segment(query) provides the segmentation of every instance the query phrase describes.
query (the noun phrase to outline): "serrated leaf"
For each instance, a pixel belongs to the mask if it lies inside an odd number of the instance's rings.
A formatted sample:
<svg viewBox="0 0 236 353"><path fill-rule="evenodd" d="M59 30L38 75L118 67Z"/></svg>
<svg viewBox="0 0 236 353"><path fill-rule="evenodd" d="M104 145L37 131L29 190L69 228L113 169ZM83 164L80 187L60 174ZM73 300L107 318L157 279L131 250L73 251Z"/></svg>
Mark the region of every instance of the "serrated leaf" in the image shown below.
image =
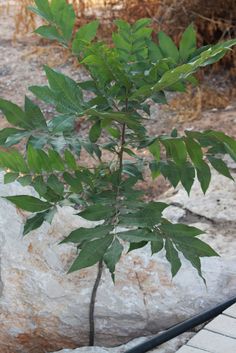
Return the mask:
<svg viewBox="0 0 236 353"><path fill-rule="evenodd" d="M17 196L9 196L5 197L6 199L14 204L19 208L29 212L38 212L46 210L53 206L53 205L47 202L45 202L37 198L31 196L25 195L21 195Z"/></svg>
<svg viewBox="0 0 236 353"><path fill-rule="evenodd" d="M113 236L110 235L106 236L106 237L87 242L83 245L78 257L76 259L70 268L68 272L69 273L88 267L95 265L95 264L103 259L104 255L109 247L113 240Z"/></svg>

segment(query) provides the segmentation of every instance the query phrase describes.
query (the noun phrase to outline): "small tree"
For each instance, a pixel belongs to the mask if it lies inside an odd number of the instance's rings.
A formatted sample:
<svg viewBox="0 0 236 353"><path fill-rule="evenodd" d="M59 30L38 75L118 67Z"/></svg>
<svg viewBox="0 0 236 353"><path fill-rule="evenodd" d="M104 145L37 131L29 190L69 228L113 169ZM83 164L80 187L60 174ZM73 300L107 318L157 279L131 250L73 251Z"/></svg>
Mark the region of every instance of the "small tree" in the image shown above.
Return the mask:
<svg viewBox="0 0 236 353"><path fill-rule="evenodd" d="M100 263L98 277L93 293L90 317L92 323L94 299L103 263L107 266L114 280L115 267L124 249L124 243L129 242L129 251L151 244L152 255L165 249L166 258L170 263L172 276L176 275L181 266L180 253L188 260L202 278L200 258L217 255L213 249L197 237L203 231L184 224L174 224L163 217L162 213L169 205L165 203L153 201L145 203L142 199L143 192L136 187L138 180L144 180L144 172L149 171L154 180L162 174L175 188L180 182L189 194L195 178L199 180L203 193L208 189L211 177L209 164L221 174L232 179L227 166L221 158L227 153L236 161L236 141L223 133L211 130L202 132L188 131L181 137L175 129L168 135L148 136L145 127L145 122L150 113L150 103L167 104L165 91L184 91L187 84L198 84L194 75L197 70L220 60L236 41L232 40L196 49L196 32L191 24L184 32L178 49L172 39L162 32L156 36L150 27L151 19L141 19L132 25L122 20L115 21L118 30L112 34L112 46L96 39L96 33L99 25L98 21L93 21L74 32L75 16L72 5L68 5L66 0L35 0L36 7L30 8L48 23L38 28L35 32L46 38L57 41L73 53L88 72L89 80L78 82L46 66L45 70L49 86L33 86L29 89L39 99L54 106L58 114L50 120L46 120L39 107L26 96L24 110L10 101L0 99L0 108L11 126L0 131L0 145L5 148L0 150L0 167L5 171L4 182L10 183L16 180L23 185L30 185L37 191L39 198L25 195L5 197L19 208L34 213L27 220L24 227L24 235L41 226L44 221L51 222L58 206L68 205L81 210L78 215L90 221L104 221L92 229L80 228L66 236L62 243L70 242L76 244L79 252L68 273ZM93 157L94 165L85 167L81 165L81 149ZM75 127L78 121L89 127L87 136L79 135ZM153 159L142 158L137 151L148 149ZM21 152L11 147L24 140L25 151ZM102 151L109 151L111 160L104 160ZM90 99L85 99L84 92L89 92ZM92 335L90 341L93 345Z"/></svg>

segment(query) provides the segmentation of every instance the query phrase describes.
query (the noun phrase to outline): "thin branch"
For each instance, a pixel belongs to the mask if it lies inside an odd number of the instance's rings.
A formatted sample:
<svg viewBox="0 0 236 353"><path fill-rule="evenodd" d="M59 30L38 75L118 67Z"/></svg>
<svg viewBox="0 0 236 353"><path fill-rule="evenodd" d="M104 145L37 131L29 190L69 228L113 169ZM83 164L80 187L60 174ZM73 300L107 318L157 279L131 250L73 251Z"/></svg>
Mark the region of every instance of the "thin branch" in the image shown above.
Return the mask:
<svg viewBox="0 0 236 353"><path fill-rule="evenodd" d="M92 292L90 303L89 314L89 323L90 327L89 338L89 346L94 346L95 336L95 325L94 314L96 297L98 288L101 280L103 269L103 261L101 260L98 265L98 271L97 275Z"/></svg>

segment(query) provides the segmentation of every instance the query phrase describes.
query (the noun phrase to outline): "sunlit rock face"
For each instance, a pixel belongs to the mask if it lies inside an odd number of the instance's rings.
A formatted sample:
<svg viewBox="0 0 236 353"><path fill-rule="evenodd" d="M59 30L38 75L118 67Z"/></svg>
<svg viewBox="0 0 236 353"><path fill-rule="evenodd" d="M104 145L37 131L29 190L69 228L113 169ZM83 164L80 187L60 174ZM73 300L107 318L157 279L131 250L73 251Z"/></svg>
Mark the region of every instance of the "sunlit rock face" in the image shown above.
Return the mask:
<svg viewBox="0 0 236 353"><path fill-rule="evenodd" d="M67 276L66 272L77 253L75 247L69 244L57 245L72 230L81 227L90 227L94 225L77 216L71 207L62 207L51 225L45 224L39 229L22 238L22 229L26 214L16 208L4 198L0 198L0 254L1 258L0 285L0 353L37 353L52 352L67 348L74 348L88 345L88 314L90 297L97 271L96 266ZM98 292L95 315L96 327L96 345L107 347L123 344L134 338L151 335L199 312L234 295L236 288L236 258L234 253L220 258L202 259L203 274L207 282L207 288L187 261L183 261L182 269L175 278L171 279L169 266L162 254L150 257L149 247L126 254L117 267L116 284L114 285L107 270L104 271ZM0 195L33 194L31 188L24 188L17 183L4 185L0 182ZM186 210L171 208L169 215L175 221L186 216ZM209 237L217 237L216 228L200 219L201 224L206 226ZM224 191L229 187L228 181L224 178ZM230 201L230 213L235 205ZM184 207L188 206L184 195ZM221 232L226 243L222 228ZM178 203L183 203L179 197ZM172 199L176 201L176 194Z"/></svg>

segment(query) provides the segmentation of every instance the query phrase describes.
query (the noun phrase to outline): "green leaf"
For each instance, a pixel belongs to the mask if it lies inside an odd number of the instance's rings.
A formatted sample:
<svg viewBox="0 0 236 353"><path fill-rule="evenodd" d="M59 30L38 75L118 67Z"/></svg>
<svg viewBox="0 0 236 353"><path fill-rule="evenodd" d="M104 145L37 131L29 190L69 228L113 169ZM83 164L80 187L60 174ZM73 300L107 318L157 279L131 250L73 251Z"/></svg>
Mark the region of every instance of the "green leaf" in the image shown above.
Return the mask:
<svg viewBox="0 0 236 353"><path fill-rule="evenodd" d="M77 164L75 158L72 153L68 150L65 150L64 154L66 165L67 163L68 168L72 170L76 170L77 168Z"/></svg>
<svg viewBox="0 0 236 353"><path fill-rule="evenodd" d="M43 223L45 219L45 217L48 211L45 212L39 213L38 212L35 216L28 218L24 226L24 230L23 234L24 236L31 232L32 231L40 227Z"/></svg>
<svg viewBox="0 0 236 353"><path fill-rule="evenodd" d="M226 135L222 132L218 131L209 131L207 134L207 136L213 137L219 141L223 143L224 143L225 147L232 159L236 161L236 141L230 137Z"/></svg>
<svg viewBox="0 0 236 353"><path fill-rule="evenodd" d="M65 181L69 186L70 184L71 190L72 191L78 193L82 191L82 186L80 178L76 178L74 177L69 173L65 172L63 175L63 177Z"/></svg>
<svg viewBox="0 0 236 353"><path fill-rule="evenodd" d="M173 277L176 275L181 267L181 263L179 258L178 253L173 244L169 239L166 239L165 243L166 257L169 262L171 266L171 272Z"/></svg>
<svg viewBox="0 0 236 353"><path fill-rule="evenodd" d="M99 21L97 20L93 21L91 21L91 22L79 28L77 32L76 33L75 38L72 44L72 49L74 54L79 55L84 48L95 38L99 24Z"/></svg>
<svg viewBox="0 0 236 353"><path fill-rule="evenodd" d="M160 161L160 154L161 150L160 148L160 144L158 140L155 140L151 145L150 144L148 148L150 152L153 155L157 161Z"/></svg>
<svg viewBox="0 0 236 353"><path fill-rule="evenodd" d="M52 0L51 3L51 10L54 20L54 21L59 27L66 42L69 42L72 36L74 26L75 22L75 13L72 5L68 4L66 0Z"/></svg>
<svg viewBox="0 0 236 353"><path fill-rule="evenodd" d="M189 195L193 184L195 179L195 170L190 162L187 161L187 162L180 167L180 179L183 186L188 194Z"/></svg>
<svg viewBox="0 0 236 353"><path fill-rule="evenodd" d="M66 113L72 113L81 114L84 110L84 105L82 92L76 82L67 76L52 69L45 65L45 70L52 93L49 94L50 100L54 99L54 101L57 105L56 104L56 108L59 112ZM41 91L36 88L36 91L44 95L45 95L45 88ZM35 92L35 88L30 90Z"/></svg>
<svg viewBox="0 0 236 353"><path fill-rule="evenodd" d="M111 127L107 127L106 129L110 134L111 136L117 139L121 138L120 137L120 130L117 128Z"/></svg>
<svg viewBox="0 0 236 353"><path fill-rule="evenodd" d="M99 226L92 228L84 228L82 227L75 230L70 233L68 237L67 237L62 241L59 243L61 244L70 242L75 243L81 243L84 241L92 240L96 238L102 238L109 234L112 230L114 226L108 225L99 225Z"/></svg>
<svg viewBox="0 0 236 353"><path fill-rule="evenodd" d="M179 48L180 57L182 61L186 61L193 53L196 49L196 32L193 25L194 24L190 24L184 32L181 39L180 43Z"/></svg>
<svg viewBox="0 0 236 353"><path fill-rule="evenodd" d="M53 17L51 12L50 7L48 0L35 0L35 5L36 3L37 8L33 7L29 7L29 9L41 17L49 21L53 20Z"/></svg>
<svg viewBox="0 0 236 353"><path fill-rule="evenodd" d="M119 241L118 239L114 239L113 243L111 245L106 252L104 256L104 261L110 272L114 282L114 274L116 265L119 261L123 251L123 247Z"/></svg>
<svg viewBox="0 0 236 353"><path fill-rule="evenodd" d="M171 161L167 161L169 162L161 162L160 165L160 170L162 175L167 179L168 179L172 186L175 188L178 184L180 180L180 172L178 166L173 162Z"/></svg>
<svg viewBox="0 0 236 353"><path fill-rule="evenodd" d="M42 176L38 176L34 179L33 180L32 185L37 192L40 196L44 196L46 194L47 190L47 186Z"/></svg>
<svg viewBox="0 0 236 353"><path fill-rule="evenodd" d="M31 196L25 195L20 195L18 196L12 196L4 197L8 200L17 206L17 207L26 211L33 212L38 212L43 211L48 209L53 205L49 203L42 201L39 199Z"/></svg>
<svg viewBox="0 0 236 353"><path fill-rule="evenodd" d="M187 156L186 148L184 143L181 139L175 138L177 139L166 140L170 142L171 154L174 160L177 165L181 165L186 162Z"/></svg>
<svg viewBox="0 0 236 353"><path fill-rule="evenodd" d="M201 268L201 264L200 257L205 257L218 256L218 254L208 245L197 238L192 238L190 243L187 237L179 237L174 240L177 248L192 265L193 267L197 269L199 275L203 280L205 283L205 280L202 275Z"/></svg>
<svg viewBox="0 0 236 353"><path fill-rule="evenodd" d="M25 99L25 113L27 120L31 121L32 125L36 128L47 128L46 120L45 119L39 107L35 104L26 96Z"/></svg>
<svg viewBox="0 0 236 353"><path fill-rule="evenodd" d="M61 115L53 118L52 120L48 121L48 125L49 129L51 129L54 134L56 133L65 132L72 132L70 131L74 130L75 124L75 116L67 115Z"/></svg>
<svg viewBox="0 0 236 353"><path fill-rule="evenodd" d="M80 215L81 217L91 221L97 221L110 218L114 213L114 212L113 208L108 208L107 206L101 205L94 205L87 207L85 210L79 213L79 217Z"/></svg>
<svg viewBox="0 0 236 353"><path fill-rule="evenodd" d="M101 125L100 121L97 121L92 127L89 132L89 137L90 141L94 143L98 140L100 136L102 131L101 126Z"/></svg>
<svg viewBox="0 0 236 353"><path fill-rule="evenodd" d="M159 46L164 57L169 57L173 59L173 61L177 63L179 59L179 52L177 48L172 39L163 32L159 32L158 35L159 42Z"/></svg>
<svg viewBox="0 0 236 353"><path fill-rule="evenodd" d="M64 43L64 39L63 38L60 34L55 26L49 25L43 25L45 26L41 26L34 31L37 34L41 35L41 36L50 40L56 40L60 42L60 43Z"/></svg>
<svg viewBox="0 0 236 353"><path fill-rule="evenodd" d="M0 109L3 113L10 124L26 129L32 129L32 124L26 116L22 109L15 104L9 101L0 98Z"/></svg>
<svg viewBox="0 0 236 353"><path fill-rule="evenodd" d="M113 236L109 235L105 237L88 242L87 242L83 245L78 257L76 259L70 268L68 272L69 273L88 267L95 265L95 264L103 259L104 255L109 247L113 240Z"/></svg>
<svg viewBox="0 0 236 353"><path fill-rule="evenodd" d="M163 223L160 227L161 231L165 233L167 236L176 237L180 236L183 237L183 236L190 237L195 237L199 235L205 233L199 229L195 227L186 225L181 223L175 224L169 222L167 223ZM192 240L188 240L190 241L190 246Z"/></svg>
<svg viewBox="0 0 236 353"><path fill-rule="evenodd" d="M39 157L38 150L34 149L32 145L29 144L27 150L27 159L30 170L37 173L40 173L42 169L41 166Z"/></svg>
<svg viewBox="0 0 236 353"><path fill-rule="evenodd" d="M212 156L207 156L208 159L211 164L215 170L219 171L218 172L226 177L230 178L230 179L234 180L234 179L231 174L230 175L229 169L224 161L220 159L216 158Z"/></svg>
<svg viewBox="0 0 236 353"><path fill-rule="evenodd" d="M57 104L57 101L56 96L51 89L47 86L30 86L29 89L37 98L49 104Z"/></svg>
<svg viewBox="0 0 236 353"><path fill-rule="evenodd" d="M24 175L26 176L19 177L17 181L23 186L26 186L31 185L32 181L32 177L29 175Z"/></svg>
<svg viewBox="0 0 236 353"><path fill-rule="evenodd" d="M12 183L13 182L19 177L19 173L7 173L5 174L4 175L4 184Z"/></svg>
<svg viewBox="0 0 236 353"><path fill-rule="evenodd" d="M161 172L160 171L160 163L157 163L156 160L154 160L150 162L149 166L151 173L152 179L154 180L159 176Z"/></svg>
<svg viewBox="0 0 236 353"><path fill-rule="evenodd" d="M201 164L197 168L197 177L201 185L201 186L203 193L207 193L206 192L209 186L211 178L211 172L209 167L203 160Z"/></svg>
<svg viewBox="0 0 236 353"><path fill-rule="evenodd" d="M152 201L147 204L144 205L139 211L135 213L131 213L124 215L120 216L120 220L122 225L131 226L151 227L157 225L161 219L163 210L168 207L168 205L164 203L160 202L156 202ZM154 240L155 235L149 235L152 236L152 240ZM144 240L146 239L142 239L140 240Z"/></svg>
<svg viewBox="0 0 236 353"><path fill-rule="evenodd" d="M184 140L187 150L188 153L195 167L197 168L197 167L202 165L203 157L203 153L200 144L190 137L188 137L184 139Z"/></svg>
<svg viewBox="0 0 236 353"><path fill-rule="evenodd" d="M64 184L59 180L57 176L53 175L50 175L47 181L47 185L57 194L63 196L64 194Z"/></svg>
<svg viewBox="0 0 236 353"><path fill-rule="evenodd" d="M131 243L130 244L128 252L139 249L147 245L148 243L148 241L141 241L137 242Z"/></svg>
<svg viewBox="0 0 236 353"><path fill-rule="evenodd" d="M151 241L151 247L152 255L159 252L163 249L164 245L164 242L162 237L156 237L158 238L154 241Z"/></svg>
<svg viewBox="0 0 236 353"><path fill-rule="evenodd" d="M7 147L13 146L11 145L19 142L23 137L28 135L28 133L27 131L13 128L5 128L1 130L0 131L0 145L7 145Z"/></svg>
<svg viewBox="0 0 236 353"><path fill-rule="evenodd" d="M52 169L55 170L60 171L64 171L65 169L64 162L60 155L57 151L53 150L49 150L48 153L48 155Z"/></svg>
<svg viewBox="0 0 236 353"><path fill-rule="evenodd" d="M0 149L0 168L6 169L10 169L11 172L17 172L26 173L28 172L28 168L22 155L16 150L10 150L10 149L6 151L1 151Z"/></svg>
<svg viewBox="0 0 236 353"><path fill-rule="evenodd" d="M152 232L148 229L142 228L144 229L139 229L131 230L123 232L117 233L117 234L119 237L120 238L131 243L137 243L145 241L155 241L157 240L157 236L155 232Z"/></svg>

